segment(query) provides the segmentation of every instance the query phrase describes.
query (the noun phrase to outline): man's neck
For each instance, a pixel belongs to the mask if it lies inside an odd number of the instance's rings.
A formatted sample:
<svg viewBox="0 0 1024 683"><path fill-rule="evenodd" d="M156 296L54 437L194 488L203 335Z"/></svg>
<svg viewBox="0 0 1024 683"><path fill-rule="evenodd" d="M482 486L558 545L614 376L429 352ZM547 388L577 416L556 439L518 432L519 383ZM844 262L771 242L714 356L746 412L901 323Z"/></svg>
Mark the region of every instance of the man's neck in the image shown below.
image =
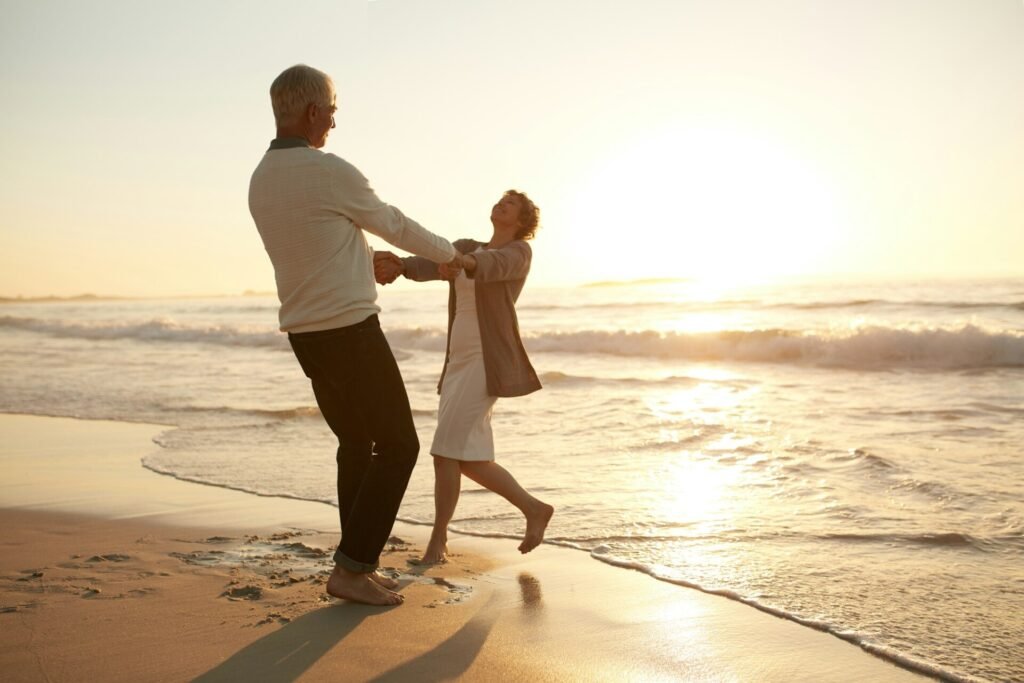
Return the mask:
<svg viewBox="0 0 1024 683"><path fill-rule="evenodd" d="M299 138L305 140L312 148L312 145L305 130L295 127L285 127L283 128L277 128L276 135L277 139L290 138Z"/></svg>

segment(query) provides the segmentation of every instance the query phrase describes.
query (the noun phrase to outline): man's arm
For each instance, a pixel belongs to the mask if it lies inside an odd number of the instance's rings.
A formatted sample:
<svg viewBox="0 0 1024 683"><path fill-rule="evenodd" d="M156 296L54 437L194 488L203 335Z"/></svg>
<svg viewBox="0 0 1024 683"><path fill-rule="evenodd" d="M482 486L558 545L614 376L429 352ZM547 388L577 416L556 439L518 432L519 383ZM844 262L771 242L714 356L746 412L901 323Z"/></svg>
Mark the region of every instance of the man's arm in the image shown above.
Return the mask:
<svg viewBox="0 0 1024 683"><path fill-rule="evenodd" d="M427 258L436 263L446 263L451 261L459 254L449 241L431 232L396 208L381 201L372 190L367 179L354 166L333 155L326 155L334 165L336 177L334 185L339 212L345 215L362 229L380 237L392 245L410 253Z"/></svg>

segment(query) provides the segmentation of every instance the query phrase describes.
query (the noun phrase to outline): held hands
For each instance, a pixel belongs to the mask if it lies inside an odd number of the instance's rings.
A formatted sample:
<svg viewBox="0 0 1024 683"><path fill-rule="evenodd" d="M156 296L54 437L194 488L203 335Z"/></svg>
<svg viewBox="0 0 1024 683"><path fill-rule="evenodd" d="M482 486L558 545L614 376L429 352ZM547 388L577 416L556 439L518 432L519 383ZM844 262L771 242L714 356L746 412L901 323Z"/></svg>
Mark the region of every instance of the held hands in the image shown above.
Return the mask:
<svg viewBox="0 0 1024 683"><path fill-rule="evenodd" d="M404 274L404 264L396 255L388 251L375 251L373 255L374 275L376 282L381 285L387 285L394 281L399 275Z"/></svg>
<svg viewBox="0 0 1024 683"><path fill-rule="evenodd" d="M457 253L456 255L450 262L439 265L439 273L442 279L450 280L454 280L463 269L469 274L472 274L475 269L476 263L475 259L472 255Z"/></svg>
<svg viewBox="0 0 1024 683"><path fill-rule="evenodd" d="M374 277L376 282L381 285L391 284L399 275L404 275L405 269L403 261L390 251L375 251L373 257ZM438 265L440 277L447 280L454 280L464 268L471 273L475 267L475 259L470 255L466 255L456 252L456 256L449 262Z"/></svg>
<svg viewBox="0 0 1024 683"><path fill-rule="evenodd" d="M463 255L457 251L455 256L450 262L439 264L438 269L440 277L446 280L453 280L458 276L462 269L462 261Z"/></svg>

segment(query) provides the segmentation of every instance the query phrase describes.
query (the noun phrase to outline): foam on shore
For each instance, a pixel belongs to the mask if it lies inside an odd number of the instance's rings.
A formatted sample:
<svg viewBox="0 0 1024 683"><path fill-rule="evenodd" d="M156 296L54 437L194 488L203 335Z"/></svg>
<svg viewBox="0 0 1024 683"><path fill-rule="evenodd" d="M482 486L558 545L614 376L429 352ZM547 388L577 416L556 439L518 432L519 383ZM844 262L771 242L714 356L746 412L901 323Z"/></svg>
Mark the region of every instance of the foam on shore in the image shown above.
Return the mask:
<svg viewBox="0 0 1024 683"><path fill-rule="evenodd" d="M445 565L417 569L407 564L425 545L426 528L399 523L382 562L400 579L406 605L385 610L326 599L322 582L336 534L335 508L318 503L265 497L178 481L140 467L160 426L0 415L0 516L6 532L0 572L0 665L11 680L248 680L412 680L450 678L473 680L920 680L917 676L836 638L722 598L650 580L647 576L595 562L581 552L546 545L523 557L508 540L456 536L451 539L452 561Z"/></svg>

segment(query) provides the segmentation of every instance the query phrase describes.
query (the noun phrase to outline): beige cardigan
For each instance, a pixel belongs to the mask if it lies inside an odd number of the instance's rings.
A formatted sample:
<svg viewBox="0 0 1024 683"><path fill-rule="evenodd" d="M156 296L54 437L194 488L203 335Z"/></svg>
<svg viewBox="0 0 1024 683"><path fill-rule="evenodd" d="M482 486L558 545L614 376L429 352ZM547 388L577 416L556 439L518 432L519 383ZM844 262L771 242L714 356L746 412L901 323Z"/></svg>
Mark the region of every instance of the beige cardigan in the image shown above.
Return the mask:
<svg viewBox="0 0 1024 683"><path fill-rule="evenodd" d="M476 267L471 277L475 282L475 296L488 394L497 397L510 397L526 395L542 388L536 373L530 362L520 336L515 308L515 303L522 290L531 265L532 251L528 242L516 240L498 249L487 249L473 254L476 260ZM420 256L403 258L406 278L417 281L440 280L438 264ZM449 360L451 335L456 309L456 294L453 282L449 282L448 333L444 368L438 386L439 394ZM471 239L459 239L452 245L462 253L472 253L485 244Z"/></svg>

